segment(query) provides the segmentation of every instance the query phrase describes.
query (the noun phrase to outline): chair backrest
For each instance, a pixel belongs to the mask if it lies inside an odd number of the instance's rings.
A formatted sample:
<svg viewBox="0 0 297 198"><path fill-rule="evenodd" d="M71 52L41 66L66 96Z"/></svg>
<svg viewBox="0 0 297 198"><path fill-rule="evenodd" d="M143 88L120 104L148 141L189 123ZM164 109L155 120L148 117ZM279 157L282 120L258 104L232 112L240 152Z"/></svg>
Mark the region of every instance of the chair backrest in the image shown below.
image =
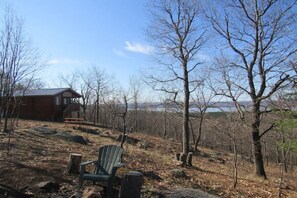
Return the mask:
<svg viewBox="0 0 297 198"><path fill-rule="evenodd" d="M107 145L99 148L98 164L95 171L96 174L105 174L103 175L111 174L111 173L113 166L121 162L121 158L123 153L123 149L119 146L113 145Z"/></svg>

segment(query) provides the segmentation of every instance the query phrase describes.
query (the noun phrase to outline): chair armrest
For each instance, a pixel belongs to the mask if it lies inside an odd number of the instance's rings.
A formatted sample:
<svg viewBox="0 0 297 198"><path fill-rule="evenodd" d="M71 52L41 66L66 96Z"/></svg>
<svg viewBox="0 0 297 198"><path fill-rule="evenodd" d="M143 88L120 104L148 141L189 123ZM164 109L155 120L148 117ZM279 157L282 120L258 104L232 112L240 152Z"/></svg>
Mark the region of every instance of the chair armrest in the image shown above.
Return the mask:
<svg viewBox="0 0 297 198"><path fill-rule="evenodd" d="M96 160L92 161L88 161L81 163L80 162L80 166L85 166L89 164L96 163L98 161Z"/></svg>
<svg viewBox="0 0 297 198"><path fill-rule="evenodd" d="M86 165L91 164L96 164L97 162L97 160L93 161L87 161L80 164L80 173L81 177L85 172L85 169Z"/></svg>
<svg viewBox="0 0 297 198"><path fill-rule="evenodd" d="M123 163L119 163L113 166L111 176L114 177L118 168L122 167L125 165Z"/></svg>
<svg viewBox="0 0 297 198"><path fill-rule="evenodd" d="M120 163L116 164L113 168L120 168L124 166L124 163Z"/></svg>

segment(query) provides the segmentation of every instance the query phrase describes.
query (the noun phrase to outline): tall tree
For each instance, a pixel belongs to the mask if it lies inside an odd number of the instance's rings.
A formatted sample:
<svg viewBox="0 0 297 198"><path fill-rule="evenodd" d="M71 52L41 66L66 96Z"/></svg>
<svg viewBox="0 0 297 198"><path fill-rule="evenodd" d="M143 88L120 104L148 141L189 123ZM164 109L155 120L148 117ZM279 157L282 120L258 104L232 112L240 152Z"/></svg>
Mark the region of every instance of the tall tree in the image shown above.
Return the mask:
<svg viewBox="0 0 297 198"><path fill-rule="evenodd" d="M224 41L222 51L224 58L217 59L216 70L220 72L221 77L215 79L222 79L221 84L225 84L225 88L216 89L217 93L231 98L235 103L238 110L241 114L244 119L244 108L238 103L239 97L243 92L252 103L251 110L252 117L250 122L250 132L253 143L253 153L255 161L255 175L266 178L262 155L261 138L274 126L261 130L261 117L266 113L261 107L266 99L273 96L276 91L287 85L287 81L293 74L289 65L290 58L296 53L296 16L295 12L296 0L251 0L247 1L243 0L234 0L230 1L216 1L218 9L213 12L207 14L215 31Z"/></svg>
<svg viewBox="0 0 297 198"><path fill-rule="evenodd" d="M122 133L121 146L122 148L125 140L125 139L127 127L127 121L128 105L128 101L129 101L127 92L125 90L121 89L115 88L107 94L105 96L103 99L105 105L110 111L112 115L113 130L115 128L114 123L116 117L120 118L122 123Z"/></svg>
<svg viewBox="0 0 297 198"><path fill-rule="evenodd" d="M87 120L87 110L89 106L92 96L93 95L91 87L92 83L92 77L91 79L90 73L79 71L77 71L77 75L79 76L80 80L80 93L82 97L81 97L83 113L83 117L86 122Z"/></svg>
<svg viewBox="0 0 297 198"><path fill-rule="evenodd" d="M24 33L22 20L17 17L13 11L9 8L6 9L3 19L3 23L0 24L0 99L0 104L1 108L0 111L0 115L4 115L5 120L4 125L4 131L8 130L8 120L9 114L14 110L11 110L11 105L13 101L13 97L17 90L19 95L25 89L29 87L36 75L43 66L40 61L40 57L38 51L34 48L32 46L30 39L28 39ZM22 91L17 89L22 86Z"/></svg>
<svg viewBox="0 0 297 198"><path fill-rule="evenodd" d="M158 1L152 1L149 10L151 14L151 24L148 29L148 34L155 46L157 66L151 68L152 72L146 76L149 80L149 84L156 90L162 91L173 94L175 99L179 98L182 100L183 112L183 130L182 134L183 142L183 153L186 154L189 152L189 106L190 93L196 88L197 82L191 75L201 63L197 61L199 51L205 42L204 35L205 31L204 26L200 25L199 16L201 13L201 8L198 0L160 0Z"/></svg>
<svg viewBox="0 0 297 198"><path fill-rule="evenodd" d="M130 76L129 93L131 93L132 107L132 125L133 131L138 131L138 117L139 103L141 99L141 95L143 87L143 83L140 77L136 76Z"/></svg>
<svg viewBox="0 0 297 198"><path fill-rule="evenodd" d="M60 81L60 86L66 86L72 89L76 89L77 84L79 79L79 76L80 72L75 72L68 74L64 74L60 73L58 76L58 77Z"/></svg>
<svg viewBox="0 0 297 198"><path fill-rule="evenodd" d="M209 79L204 79L192 95L191 98L191 103L192 101L194 107L193 114L192 116L197 118L198 122L198 131L197 136L196 138L193 131L193 135L194 151L197 152L198 150L198 145L200 142L203 130L203 126L206 118L207 118L207 111L211 108L215 108L216 103L212 102L216 96L213 90L211 90L207 84ZM206 75L204 76L209 76L208 73L203 73Z"/></svg>
<svg viewBox="0 0 297 198"><path fill-rule="evenodd" d="M90 72L92 73L91 78L93 79L93 83L91 84L91 88L94 93L95 97L95 103L94 101L95 106L94 119L94 124L99 124L100 118L100 103L102 99L102 95L106 92L108 85L111 81L111 79L109 75L103 70L98 67L94 66Z"/></svg>

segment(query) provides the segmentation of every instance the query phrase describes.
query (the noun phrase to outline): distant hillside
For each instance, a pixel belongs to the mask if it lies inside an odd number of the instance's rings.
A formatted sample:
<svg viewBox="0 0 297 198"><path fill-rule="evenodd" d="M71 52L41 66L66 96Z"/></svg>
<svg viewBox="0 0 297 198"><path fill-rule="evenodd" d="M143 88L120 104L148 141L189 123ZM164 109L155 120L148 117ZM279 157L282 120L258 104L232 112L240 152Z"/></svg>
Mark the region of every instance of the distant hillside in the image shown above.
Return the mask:
<svg viewBox="0 0 297 198"><path fill-rule="evenodd" d="M228 112L237 110L233 102L223 101L219 101L221 102L210 102L208 111L210 112L221 111L226 111ZM138 106L139 109L142 110L150 109L151 110L161 111L165 109L164 104L156 102L151 102L153 103L139 103ZM252 102L250 101L240 101L239 104L247 109L248 109L252 106ZM268 106L268 105L272 103L269 101L263 101L262 106L263 104L263 108ZM178 109L178 106L172 103L168 105L169 108L173 108ZM196 111L197 110L194 103L191 104L191 109L192 111ZM129 103L131 104L128 104L130 110L134 109L133 108L133 104Z"/></svg>

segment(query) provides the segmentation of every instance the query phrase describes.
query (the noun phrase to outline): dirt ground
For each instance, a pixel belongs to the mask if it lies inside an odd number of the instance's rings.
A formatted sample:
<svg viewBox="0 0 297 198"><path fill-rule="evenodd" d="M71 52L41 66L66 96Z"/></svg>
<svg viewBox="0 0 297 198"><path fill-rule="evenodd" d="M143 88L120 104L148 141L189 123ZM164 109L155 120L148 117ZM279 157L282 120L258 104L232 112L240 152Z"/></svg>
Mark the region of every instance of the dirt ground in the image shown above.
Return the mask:
<svg viewBox="0 0 297 198"><path fill-rule="evenodd" d="M17 129L11 133L10 143L8 134L0 132L0 197L72 197L76 192L76 187L79 175L70 175L66 172L70 153L78 153L83 155L82 161L95 160L99 146L110 144L121 144L115 139L120 133L108 129L70 124L21 120ZM142 134L133 133L128 136L136 138L140 142L125 143L123 160L125 167L120 169L117 174L118 178L130 170L143 172L144 176L144 183L142 187L142 197L163 197L166 193L180 189L198 189L222 197L278 197L280 193L284 197L297 197L297 173L295 169L285 174L283 184L280 186L280 167L271 164L266 168L268 179L262 180L253 176L253 164L243 160L238 161L239 178L237 188L233 188L233 159L232 155L222 151L211 150L204 148L199 148L203 155L193 156L193 167L183 167L174 159L175 153L180 152L180 145L172 140L167 140ZM60 132L75 135L80 135L86 140L87 144L81 144L53 135ZM58 189L54 188L49 192L37 187L41 182L52 182L58 185ZM88 181L83 187L94 187L104 195L103 188ZM181 170L186 174L179 178L172 173L176 170ZM120 185L120 179L117 180L115 188L115 196ZM97 134L88 133L80 128L96 132ZM49 130L40 132L40 128Z"/></svg>

